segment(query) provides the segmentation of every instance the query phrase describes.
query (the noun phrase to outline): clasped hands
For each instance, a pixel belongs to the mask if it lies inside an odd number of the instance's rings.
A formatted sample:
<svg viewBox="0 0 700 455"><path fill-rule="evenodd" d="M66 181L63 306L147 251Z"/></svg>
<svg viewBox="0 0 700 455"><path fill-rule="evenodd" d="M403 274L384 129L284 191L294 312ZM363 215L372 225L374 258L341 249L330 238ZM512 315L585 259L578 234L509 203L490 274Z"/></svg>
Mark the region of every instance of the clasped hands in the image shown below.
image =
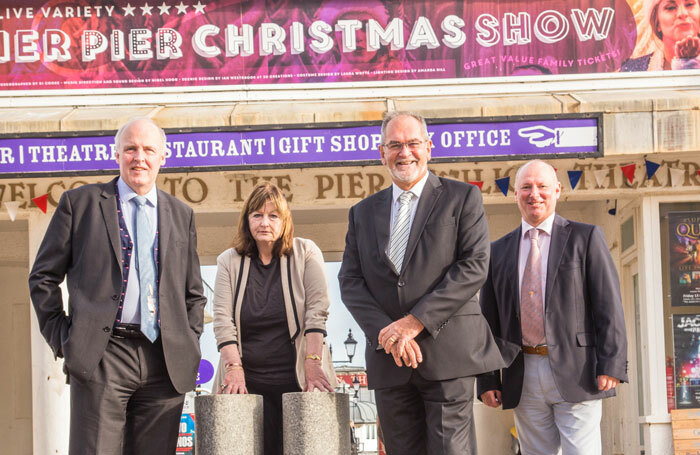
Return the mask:
<svg viewBox="0 0 700 455"><path fill-rule="evenodd" d="M414 316L409 314L385 327L379 333L378 340L379 344L383 347L386 353L392 355L397 366L409 366L415 369L423 360L422 354L419 345L414 339L424 328L423 324Z"/></svg>

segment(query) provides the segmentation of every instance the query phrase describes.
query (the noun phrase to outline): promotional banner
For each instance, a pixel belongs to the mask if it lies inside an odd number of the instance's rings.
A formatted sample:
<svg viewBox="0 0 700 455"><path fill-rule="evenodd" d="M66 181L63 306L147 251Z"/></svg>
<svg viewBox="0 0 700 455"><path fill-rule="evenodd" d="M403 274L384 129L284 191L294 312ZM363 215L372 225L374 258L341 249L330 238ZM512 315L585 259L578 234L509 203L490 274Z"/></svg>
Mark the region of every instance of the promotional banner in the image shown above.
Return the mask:
<svg viewBox="0 0 700 455"><path fill-rule="evenodd" d="M577 74L669 69L677 48L661 45L664 34L683 40L684 67L692 68L699 48L686 40L688 35L697 37L697 15L682 26L668 25L666 8L658 13L657 33L651 33L648 19L653 11L643 9L643 0L511 0L484 2L435 0L374 0L354 1L332 0L106 0L0 0L0 90L118 88L375 81L487 77L516 75Z"/></svg>
<svg viewBox="0 0 700 455"><path fill-rule="evenodd" d="M689 314L687 315L673 315L673 330L675 365L675 394L676 400L675 405L676 409L693 408L700 408L700 314Z"/></svg>
<svg viewBox="0 0 700 455"><path fill-rule="evenodd" d="M380 125L366 126L279 130L207 131L185 133L168 133L165 168L193 170L211 168L289 165L297 166L354 164L379 160ZM432 156L435 160L461 160L508 159L530 157L602 156L602 151L598 142L601 125L599 116L580 118L567 118L488 122L430 124L428 130L433 143ZM94 172L116 169L113 136L41 137L0 138L0 176L37 173Z"/></svg>
<svg viewBox="0 0 700 455"><path fill-rule="evenodd" d="M669 212L670 275L671 301L672 306L683 306L700 305L700 212Z"/></svg>

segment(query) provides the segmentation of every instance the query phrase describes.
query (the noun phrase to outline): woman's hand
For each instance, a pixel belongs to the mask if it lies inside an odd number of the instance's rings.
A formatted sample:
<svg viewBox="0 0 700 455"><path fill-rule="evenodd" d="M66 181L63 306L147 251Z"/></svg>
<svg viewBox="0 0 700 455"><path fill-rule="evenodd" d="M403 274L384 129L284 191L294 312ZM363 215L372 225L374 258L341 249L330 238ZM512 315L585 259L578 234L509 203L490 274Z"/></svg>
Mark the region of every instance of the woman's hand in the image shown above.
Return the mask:
<svg viewBox="0 0 700 455"><path fill-rule="evenodd" d="M685 59L689 59L696 58L700 53L700 37L696 36L690 36L678 41L675 45L676 57Z"/></svg>
<svg viewBox="0 0 700 455"><path fill-rule="evenodd" d="M324 373L322 369L322 361L320 360L306 359L304 364L306 381L303 391L306 392L311 392L315 390L330 392L334 391Z"/></svg>
<svg viewBox="0 0 700 455"><path fill-rule="evenodd" d="M240 366L236 366L232 368L230 367L227 371L219 393L224 394L246 394L248 393L245 382L245 377L243 368Z"/></svg>
<svg viewBox="0 0 700 455"><path fill-rule="evenodd" d="M306 379L303 391L312 391L316 390L330 392L334 391L329 382L322 369L323 341L323 333L311 332L305 335L306 341L306 357L304 365Z"/></svg>
<svg viewBox="0 0 700 455"><path fill-rule="evenodd" d="M245 377L240 356L237 345L230 344L221 348L221 356L225 371L225 376L218 393L223 394L248 394L245 383Z"/></svg>

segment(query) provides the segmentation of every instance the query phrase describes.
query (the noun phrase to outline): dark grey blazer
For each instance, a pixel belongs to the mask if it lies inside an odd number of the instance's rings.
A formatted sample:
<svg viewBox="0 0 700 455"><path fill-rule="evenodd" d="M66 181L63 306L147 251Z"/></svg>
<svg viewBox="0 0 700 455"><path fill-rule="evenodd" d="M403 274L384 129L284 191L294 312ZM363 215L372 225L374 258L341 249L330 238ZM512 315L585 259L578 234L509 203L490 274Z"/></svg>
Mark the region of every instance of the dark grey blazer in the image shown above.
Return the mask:
<svg viewBox="0 0 700 455"><path fill-rule="evenodd" d="M351 208L345 249L339 277L342 300L367 336L366 358L370 388L384 388L408 383L412 368L395 366L392 356L376 349L379 330L409 313L415 315L426 327L416 339L425 358L417 370L427 380L443 380L474 375L507 366L516 354L517 348L511 347L502 355L480 310L476 296L486 277L489 255L488 227L479 190L474 186L448 179L439 178L431 173L420 198L408 241L404 270L398 276L386 254L390 233L391 201L391 187L372 195Z"/></svg>
<svg viewBox="0 0 700 455"><path fill-rule="evenodd" d="M548 260L545 299L545 330L552 372L559 392L567 402L577 402L614 396L616 391L598 392L596 378L602 374L627 382L627 345L625 325L620 295L618 275L601 229L597 226L567 220L557 215L554 220ZM519 228L492 243L489 275L480 295L480 304L495 336L504 338L514 343L522 344L520 317L518 262L521 232ZM483 375L477 379L477 395L489 390L502 389L503 409L516 408L521 396L524 367L523 355L521 352L510 367L490 375Z"/></svg>
<svg viewBox="0 0 700 455"><path fill-rule="evenodd" d="M30 294L38 319L41 332L57 357L64 357L67 373L87 381L101 359L106 348L117 313L122 288L121 251L114 179L106 184L91 184L63 193L40 247L29 277ZM158 190L159 250L159 304L162 346L169 375L174 386L181 393L193 389L200 358L199 339L203 326L203 310L205 303L196 246L196 232L192 209L165 192ZM64 312L60 284L66 276L69 295L68 314Z"/></svg>

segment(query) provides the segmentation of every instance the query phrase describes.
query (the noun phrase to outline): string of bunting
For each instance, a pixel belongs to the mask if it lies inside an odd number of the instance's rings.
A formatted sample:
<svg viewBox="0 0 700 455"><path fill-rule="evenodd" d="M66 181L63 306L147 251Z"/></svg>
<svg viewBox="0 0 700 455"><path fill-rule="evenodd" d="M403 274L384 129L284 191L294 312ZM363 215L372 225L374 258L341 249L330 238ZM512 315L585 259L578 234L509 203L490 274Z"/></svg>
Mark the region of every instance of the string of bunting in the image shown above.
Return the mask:
<svg viewBox="0 0 700 455"><path fill-rule="evenodd" d="M680 168L673 168L665 165L668 170L672 187L676 187L681 186L686 174L686 169ZM619 168L628 184L633 184L635 179L635 174L638 166L635 162L623 165L620 165ZM646 171L646 179L650 181L662 166L661 164L645 159L644 164ZM578 185L583 174L583 170L569 170L567 172L570 188L574 191ZM611 170L607 168L592 170L595 181L598 187L602 187ZM510 184L510 177L505 177L494 180L497 186L505 197L508 195ZM468 182L474 184L478 183L479 188L482 188L484 182ZM698 176L700 176L700 170L696 170Z"/></svg>
<svg viewBox="0 0 700 455"><path fill-rule="evenodd" d="M685 177L686 169L668 167L672 187L677 187L681 185ZM620 169L627 182L631 185L634 181L637 164L631 163L624 165L620 165ZM646 171L646 179L651 180L662 166L658 163L645 159L644 164ZM567 170L570 188L575 190L583 174L583 170ZM598 187L602 187L610 171L609 168L592 170L595 181ZM18 210L20 205L20 201L5 201L4 205L8 213L10 220L14 222ZM32 201L43 213L47 214L48 193L31 199ZM497 186L504 196L507 196L510 186L510 178L508 176L494 180ZM484 181L469 181L468 183L476 186L481 190L483 189ZM698 176L700 176L700 170L696 170Z"/></svg>

